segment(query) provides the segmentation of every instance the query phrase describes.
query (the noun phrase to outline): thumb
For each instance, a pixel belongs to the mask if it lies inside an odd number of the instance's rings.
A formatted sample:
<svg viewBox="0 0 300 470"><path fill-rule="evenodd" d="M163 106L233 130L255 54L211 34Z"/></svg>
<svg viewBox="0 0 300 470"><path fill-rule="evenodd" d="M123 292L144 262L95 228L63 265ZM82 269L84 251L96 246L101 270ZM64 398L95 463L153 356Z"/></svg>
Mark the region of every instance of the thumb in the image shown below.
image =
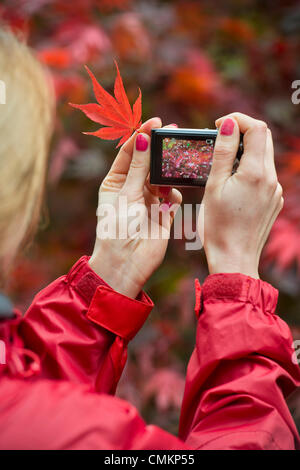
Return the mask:
<svg viewBox="0 0 300 470"><path fill-rule="evenodd" d="M150 166L150 136L144 133L140 133L136 136L134 147L133 154L128 173L125 183L123 187L123 191L129 194L134 193L143 192L144 187L147 176L149 172Z"/></svg>
<svg viewBox="0 0 300 470"><path fill-rule="evenodd" d="M218 133L215 144L211 171L208 179L211 184L212 181L216 182L223 181L231 176L233 166L238 150L240 139L240 133L238 124L236 120L231 118L227 118L223 120Z"/></svg>

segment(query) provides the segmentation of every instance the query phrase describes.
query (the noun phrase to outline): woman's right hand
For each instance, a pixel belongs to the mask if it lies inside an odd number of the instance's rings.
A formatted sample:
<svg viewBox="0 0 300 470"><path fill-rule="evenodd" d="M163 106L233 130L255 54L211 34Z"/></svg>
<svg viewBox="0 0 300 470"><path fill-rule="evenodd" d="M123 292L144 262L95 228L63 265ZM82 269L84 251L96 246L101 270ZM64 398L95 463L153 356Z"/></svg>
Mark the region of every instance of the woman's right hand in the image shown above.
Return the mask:
<svg viewBox="0 0 300 470"><path fill-rule="evenodd" d="M159 128L163 125L160 118L152 118L141 126L138 133L133 134L123 145L119 151L110 170L100 186L99 195L97 236L93 252L89 262L92 269L115 290L129 297L136 298L145 283L162 262L168 245L171 227L175 214L181 203L181 193L176 189L161 187L152 186L149 182L151 134L152 128ZM160 205L160 198L166 201ZM124 230L119 235L122 224ZM175 126L171 124L165 128ZM106 232L108 228L107 223L111 229ZM138 223L133 220L137 219Z"/></svg>
<svg viewBox="0 0 300 470"><path fill-rule="evenodd" d="M283 206L282 188L278 181L274 161L274 152L271 132L265 123L240 113L233 113L217 120L216 124L219 130L215 145L212 167L207 183L199 217L198 226L206 254L210 274L217 273L241 273L259 279L258 268L261 252L274 222ZM240 133L244 134L243 142L244 150L237 172L232 174L233 165L239 145Z"/></svg>

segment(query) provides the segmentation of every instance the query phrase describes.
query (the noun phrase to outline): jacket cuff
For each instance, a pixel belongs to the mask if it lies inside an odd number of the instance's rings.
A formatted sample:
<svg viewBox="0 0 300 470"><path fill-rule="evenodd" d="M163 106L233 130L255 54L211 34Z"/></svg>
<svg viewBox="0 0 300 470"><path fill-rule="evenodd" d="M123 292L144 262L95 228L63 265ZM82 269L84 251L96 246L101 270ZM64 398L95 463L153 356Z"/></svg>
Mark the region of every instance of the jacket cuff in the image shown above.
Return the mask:
<svg viewBox="0 0 300 470"><path fill-rule="evenodd" d="M72 286L85 300L88 306L88 311L86 315L88 319L121 337L127 340L132 339L139 330L146 320L154 305L148 295L142 290L135 300L120 293L119 293L112 288L99 276L93 271L88 262L90 256L83 256L75 264L67 275L67 280Z"/></svg>
<svg viewBox="0 0 300 470"><path fill-rule="evenodd" d="M76 290L87 303L89 305L94 295L96 290L99 285L105 285L109 287L107 283L99 276L94 272L88 263L90 256L82 256L73 266L67 275L66 279L69 284Z"/></svg>
<svg viewBox="0 0 300 470"><path fill-rule="evenodd" d="M138 296L139 300L130 298L122 294L117 292L111 288L101 284L97 289L87 313L87 318L115 334L129 341L135 336L146 320L154 305L150 298L143 292Z"/></svg>
<svg viewBox="0 0 300 470"><path fill-rule="evenodd" d="M255 305L259 304L264 311L274 315L278 299L278 290L273 287L268 283L259 279L255 279L240 273L220 273L216 274L212 274L207 277L201 289L199 287L199 282L195 282L196 290L196 306L199 312L201 312L203 308L203 303L212 299L218 299L223 301L230 300L245 302L249 302Z"/></svg>
<svg viewBox="0 0 300 470"><path fill-rule="evenodd" d="M197 332L197 352L202 364L234 359L241 358L254 353L277 360L284 361L291 365L292 349L292 337L288 326L275 312L279 292L266 282L238 273L220 273L207 276L201 290L202 299Z"/></svg>

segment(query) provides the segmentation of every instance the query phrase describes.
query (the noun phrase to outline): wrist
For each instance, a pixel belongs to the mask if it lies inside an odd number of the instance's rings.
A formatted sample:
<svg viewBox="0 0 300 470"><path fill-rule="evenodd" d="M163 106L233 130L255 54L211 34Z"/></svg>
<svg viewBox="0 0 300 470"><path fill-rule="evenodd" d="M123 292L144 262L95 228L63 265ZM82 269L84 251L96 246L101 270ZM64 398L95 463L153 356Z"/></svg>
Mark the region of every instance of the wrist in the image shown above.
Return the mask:
<svg viewBox="0 0 300 470"><path fill-rule="evenodd" d="M93 254L89 260L89 264L92 270L108 284L111 288L120 293L128 297L135 299L143 288L143 285L139 284L140 283L134 281L134 278L130 274L130 270L120 263L114 263L111 259L106 262L105 257L97 253L97 255Z"/></svg>
<svg viewBox="0 0 300 470"><path fill-rule="evenodd" d="M214 252L210 252L207 256L208 268L210 274L227 273L238 273L246 275L251 277L255 279L259 279L258 264L255 258L247 255L235 255L231 253L226 254L222 253L218 254Z"/></svg>

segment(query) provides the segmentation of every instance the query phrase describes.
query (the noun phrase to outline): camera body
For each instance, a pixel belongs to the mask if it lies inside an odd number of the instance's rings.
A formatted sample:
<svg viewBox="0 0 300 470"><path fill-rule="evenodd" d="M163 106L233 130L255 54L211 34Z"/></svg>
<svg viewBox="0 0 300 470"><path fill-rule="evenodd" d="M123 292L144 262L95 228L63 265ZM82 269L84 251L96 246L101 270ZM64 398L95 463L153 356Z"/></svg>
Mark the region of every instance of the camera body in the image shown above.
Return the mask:
<svg viewBox="0 0 300 470"><path fill-rule="evenodd" d="M217 129L160 128L158 129L152 129L151 138L151 154L150 177L150 183L154 185L181 186L205 186L211 168L215 141L218 133ZM233 172L237 166L243 152L242 134Z"/></svg>

